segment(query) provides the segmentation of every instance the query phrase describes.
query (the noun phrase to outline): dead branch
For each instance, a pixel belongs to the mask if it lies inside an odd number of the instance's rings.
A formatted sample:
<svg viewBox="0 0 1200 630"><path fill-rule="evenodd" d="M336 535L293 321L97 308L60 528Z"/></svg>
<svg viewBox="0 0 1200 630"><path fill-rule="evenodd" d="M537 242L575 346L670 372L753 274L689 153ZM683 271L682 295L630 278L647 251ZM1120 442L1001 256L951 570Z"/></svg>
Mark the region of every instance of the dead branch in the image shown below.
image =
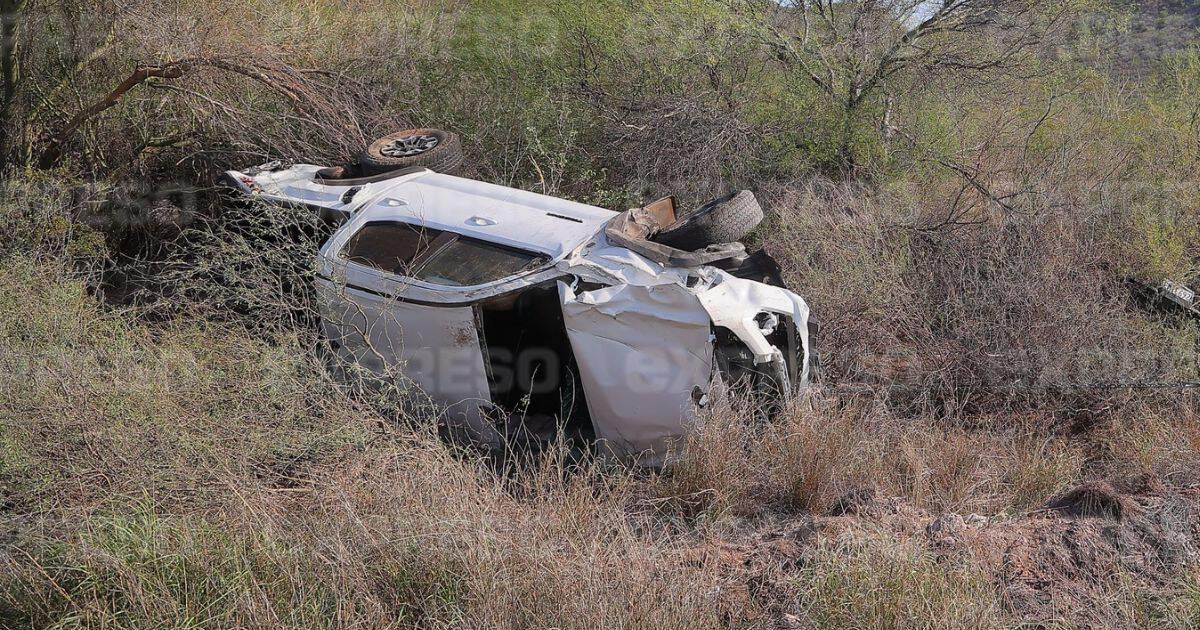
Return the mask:
<svg viewBox="0 0 1200 630"><path fill-rule="evenodd" d="M52 168L60 162L70 139L83 124L118 104L126 94L140 85L169 89L191 95L221 108L226 115L231 113L228 107L192 90L153 81L150 79L178 79L195 70L207 68L248 78L261 84L286 99L301 119L337 135L354 137L361 141L362 134L351 111L345 111L338 103L327 98L328 86L313 81L312 77L322 73L308 69L295 69L286 65L259 62L245 63L222 57L196 57L152 65L140 65L108 94L81 110L52 134L36 160L39 169Z"/></svg>
<svg viewBox="0 0 1200 630"><path fill-rule="evenodd" d="M196 64L196 60L185 59L152 66L146 65L138 65L131 74L106 95L77 114L55 133L41 153L37 163L39 169L48 169L58 164L62 157L64 145L83 123L118 104L122 97L132 89L150 78L176 79L181 77Z"/></svg>

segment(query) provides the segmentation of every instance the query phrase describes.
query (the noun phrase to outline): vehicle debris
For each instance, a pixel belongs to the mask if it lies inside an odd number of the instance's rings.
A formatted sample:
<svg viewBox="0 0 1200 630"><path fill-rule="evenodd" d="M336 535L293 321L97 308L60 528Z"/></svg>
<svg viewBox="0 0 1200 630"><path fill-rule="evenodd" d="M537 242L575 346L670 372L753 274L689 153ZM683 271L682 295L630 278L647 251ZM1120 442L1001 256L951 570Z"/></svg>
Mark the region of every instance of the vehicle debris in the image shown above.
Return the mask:
<svg viewBox="0 0 1200 630"><path fill-rule="evenodd" d="M1126 281L1132 289L1136 300L1146 309L1160 313L1186 316L1200 319L1200 301L1195 290L1174 281L1165 279L1156 284L1148 282L1135 278L1130 278Z"/></svg>
<svg viewBox="0 0 1200 630"><path fill-rule="evenodd" d="M364 368L377 377L420 389L444 410L442 416L455 438L498 448L517 440L551 441L558 430L596 443L602 454L659 466L697 420L715 388L743 386L775 408L810 377L809 309L804 300L781 284L777 266L764 251L750 255L738 240L762 220L762 211L747 190L719 199L690 214L678 214L672 197L624 213L438 172L423 166L434 160L458 168L457 140L438 130L418 129L377 140L392 170L382 170L377 159L370 169L271 164L243 172L229 171L224 179L248 198L270 203L308 206L339 226L319 252L317 290L323 333L338 360ZM692 249L682 249L655 238L662 233ZM706 242L715 235L730 242Z"/></svg>

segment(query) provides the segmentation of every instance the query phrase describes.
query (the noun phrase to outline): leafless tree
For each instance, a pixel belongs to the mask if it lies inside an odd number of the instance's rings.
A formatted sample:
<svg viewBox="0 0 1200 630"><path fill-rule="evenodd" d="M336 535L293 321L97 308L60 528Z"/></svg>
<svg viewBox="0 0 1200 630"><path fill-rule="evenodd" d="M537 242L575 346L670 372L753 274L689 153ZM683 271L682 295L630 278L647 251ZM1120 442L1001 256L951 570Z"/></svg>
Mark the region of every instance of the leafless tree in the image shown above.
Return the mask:
<svg viewBox="0 0 1200 630"><path fill-rule="evenodd" d="M974 76L1011 65L1043 41L1044 36L1068 15L1074 0L796 0L788 3L771 0L731 0L734 8L760 36L778 61L813 84L842 113L838 156L845 166L853 163L852 147L854 124L859 121L866 106L886 92L889 81L903 76L932 78L939 74L952 73L959 77ZM880 130L886 138L894 135L890 98L884 96Z"/></svg>

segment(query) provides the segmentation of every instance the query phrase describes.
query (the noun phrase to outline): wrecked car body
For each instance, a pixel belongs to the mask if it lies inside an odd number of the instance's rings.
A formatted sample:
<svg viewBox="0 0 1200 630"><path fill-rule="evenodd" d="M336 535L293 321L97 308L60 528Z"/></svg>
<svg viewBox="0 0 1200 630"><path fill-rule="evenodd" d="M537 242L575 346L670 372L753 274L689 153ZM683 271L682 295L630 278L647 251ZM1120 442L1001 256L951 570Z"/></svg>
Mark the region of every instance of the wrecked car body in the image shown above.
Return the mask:
<svg viewBox="0 0 1200 630"><path fill-rule="evenodd" d="M649 240L677 220L672 198L622 213L415 167L363 178L323 179L320 167L269 165L254 171L228 173L228 180L249 198L311 207L341 223L319 252L317 290L323 333L338 360L423 394L440 408L443 423L455 438L496 448L523 439L552 440L555 432L570 431L597 444L598 452L647 465L660 465L696 421L717 388L753 380L778 403L810 379L809 310L804 300L784 287L759 281L777 276L739 243L716 243L689 252Z"/></svg>

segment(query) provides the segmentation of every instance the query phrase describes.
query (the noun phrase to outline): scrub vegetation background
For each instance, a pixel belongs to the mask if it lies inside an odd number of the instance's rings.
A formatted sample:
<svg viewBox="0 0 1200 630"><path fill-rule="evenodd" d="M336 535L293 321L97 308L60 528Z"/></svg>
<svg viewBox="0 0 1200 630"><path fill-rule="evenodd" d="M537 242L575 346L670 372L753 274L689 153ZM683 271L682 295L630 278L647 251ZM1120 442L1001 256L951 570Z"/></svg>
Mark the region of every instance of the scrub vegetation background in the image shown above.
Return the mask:
<svg viewBox="0 0 1200 630"><path fill-rule="evenodd" d="M1198 323L1147 312L1131 302L1127 278L1200 283L1200 10L1186 0L961 2L975 21L931 32L886 67L877 63L936 6L898 22L873 8L902 2L832 3L825 23L812 5L695 0L508 1L3 0L0 230L0 627L1043 627L1200 626L1200 428L1193 382L1200 380ZM720 402L670 475L549 454L500 468L442 446L429 419L402 414L393 397L335 384L320 363L306 282L321 229L303 212L232 206L211 184L220 171L276 159L337 163L386 131L421 125L449 128L463 135L471 176L621 210L669 193L692 205L736 187L755 190L769 217L751 239L775 255L822 325L823 383L774 425L756 426L736 400Z"/></svg>

